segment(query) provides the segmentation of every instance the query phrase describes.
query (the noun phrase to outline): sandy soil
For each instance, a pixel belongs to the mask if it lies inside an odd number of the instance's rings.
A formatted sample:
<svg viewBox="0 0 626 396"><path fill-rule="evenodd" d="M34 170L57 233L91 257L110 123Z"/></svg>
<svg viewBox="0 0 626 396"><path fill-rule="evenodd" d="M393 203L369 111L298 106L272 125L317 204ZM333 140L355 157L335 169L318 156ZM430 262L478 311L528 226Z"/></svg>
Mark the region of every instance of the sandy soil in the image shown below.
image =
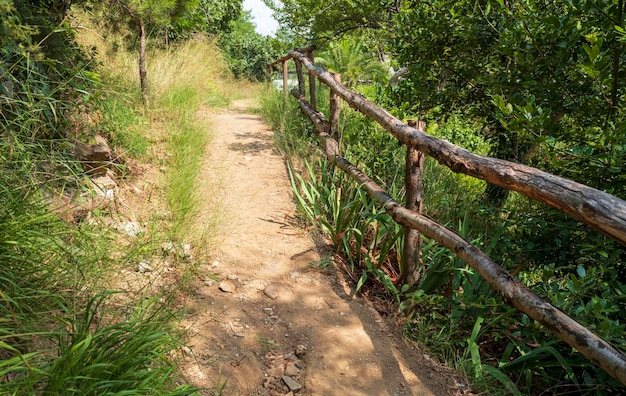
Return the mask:
<svg viewBox="0 0 626 396"><path fill-rule="evenodd" d="M189 347L182 367L186 378L191 384L214 389L206 394L241 395L451 395L459 394L459 386L453 376L399 336L399 330L391 325L364 301L350 297L350 290L332 268L324 271L318 270L321 258L309 234L291 223L294 207L283 158L274 150L271 131L257 116L246 112L252 103L241 101L216 114L204 113L212 120L214 137L208 148L201 175L202 193L207 198L197 226L220 219L219 234L213 247L208 247L212 258L202 267L193 285L193 292L186 302L188 312L183 322L189 338Z"/></svg>

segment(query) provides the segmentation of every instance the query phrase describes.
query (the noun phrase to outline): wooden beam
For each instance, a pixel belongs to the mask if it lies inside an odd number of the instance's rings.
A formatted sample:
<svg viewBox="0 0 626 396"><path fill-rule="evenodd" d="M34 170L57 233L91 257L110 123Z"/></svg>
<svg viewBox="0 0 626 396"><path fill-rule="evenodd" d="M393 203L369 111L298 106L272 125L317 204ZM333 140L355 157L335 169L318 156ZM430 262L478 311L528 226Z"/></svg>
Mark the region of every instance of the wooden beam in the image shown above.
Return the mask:
<svg viewBox="0 0 626 396"><path fill-rule="evenodd" d="M283 89L285 100L289 99L288 98L288 60L284 60L283 63Z"/></svg>
<svg viewBox="0 0 626 396"><path fill-rule="evenodd" d="M406 208L421 215L423 211L423 181L422 174L425 158L424 154L414 147L407 147L405 166L405 186ZM421 237L419 231L413 228L405 226L403 254L401 265L401 278L403 284L408 284L412 289L419 281L421 265ZM408 124L420 130L424 131L426 127L423 121L408 120Z"/></svg>
<svg viewBox="0 0 626 396"><path fill-rule="evenodd" d="M309 85L310 99L310 103L313 109L317 110L316 87L316 78L313 74L309 73ZM311 63L314 64L314 51L312 47L307 50L306 54Z"/></svg>
<svg viewBox="0 0 626 396"><path fill-rule="evenodd" d="M384 190L359 169L344 158L339 156L338 145L325 152L333 152L332 157L336 165L356 181L377 201L383 205L385 209L397 223L417 230L453 252L482 276L493 289L497 291L517 309L543 325L556 336L577 350L602 369L626 386L626 355L563 312L534 293L496 263L479 249L446 227L420 214L401 206ZM403 124L384 110L379 108L389 116L388 125L394 135L402 136L405 144L422 144L421 151L437 158L444 158L438 162L445 163L457 158L452 155L438 154L430 144L442 144L444 149L451 150L456 156L461 149L462 158L468 161L479 161L486 157L477 156L447 142L427 135L423 132ZM312 109L303 96L294 90L292 94L297 97L302 110L315 124L321 141L328 147L329 141L331 148L337 142L327 134L328 124L322 114ZM557 178L569 183L574 183L532 168L522 166L522 172L527 168L531 169L527 173L539 172L538 178ZM508 166L513 163L499 160L498 164ZM615 198L608 194L595 190L602 195L608 195L602 199ZM364 107L354 106L366 114ZM553 182L555 186L560 186L562 182ZM328 73L320 69L319 74ZM518 167L511 172L519 172ZM380 112L374 108L375 115ZM404 128L411 128L408 133ZM581 187L575 186L579 192ZM527 186L528 180L523 181Z"/></svg>
<svg viewBox="0 0 626 396"><path fill-rule="evenodd" d="M543 325L556 336L577 350L602 369L626 386L626 355L563 312L534 293L493 261L487 255L454 232L426 217L401 206L383 189L360 170L342 157L336 156L335 164L354 179L377 201L383 205L385 209L397 223L416 229L425 235L453 252L474 269L497 291L517 309Z"/></svg>
<svg viewBox="0 0 626 396"><path fill-rule="evenodd" d="M303 75L302 67L302 63L299 60L295 59L296 71L298 82L298 88L300 92L305 93L305 81Z"/></svg>
<svg viewBox="0 0 626 396"><path fill-rule="evenodd" d="M330 124L325 118L323 114L313 109L306 99L303 93L301 93L294 89L291 92L293 96L297 99L300 107L303 112L314 124L316 128L318 138L324 149L324 152L327 158L333 161L335 157L341 155L338 142L328 133L330 129Z"/></svg>
<svg viewBox="0 0 626 396"><path fill-rule="evenodd" d="M341 110L341 98L337 95L335 91L331 90L330 93L330 106L329 110L330 116L330 133L333 137L338 138L339 136L339 126ZM333 77L337 82L341 83L341 75L337 73L331 73Z"/></svg>
<svg viewBox="0 0 626 396"><path fill-rule="evenodd" d="M354 108L376 121L404 144L415 147L420 151L457 173L463 173L499 186L515 191L552 206L593 227L626 246L626 201L591 187L524 165L495 158L478 155L470 152L445 140L436 138L403 123L386 110L369 101L363 96L349 90L334 80L329 72L310 63L304 55L291 50L289 55L301 60L309 72L317 76L322 83L326 84Z"/></svg>

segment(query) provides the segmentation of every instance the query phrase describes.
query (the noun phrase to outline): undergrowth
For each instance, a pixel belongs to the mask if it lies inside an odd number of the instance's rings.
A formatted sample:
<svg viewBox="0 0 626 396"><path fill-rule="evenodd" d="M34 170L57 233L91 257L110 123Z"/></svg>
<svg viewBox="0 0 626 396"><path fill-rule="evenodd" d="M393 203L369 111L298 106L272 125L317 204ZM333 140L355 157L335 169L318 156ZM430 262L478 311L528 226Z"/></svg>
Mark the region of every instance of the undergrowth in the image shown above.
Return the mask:
<svg viewBox="0 0 626 396"><path fill-rule="evenodd" d="M355 293L366 287L382 290L406 316L406 335L432 351L472 381L474 387L492 394L523 394L572 392L578 394L603 394L625 388L539 325L504 302L473 269L466 265L450 251L423 236L418 283L413 287L399 283L403 240L402 229L351 180L322 158L312 126L299 111L292 97L286 104L282 92L270 92L263 99L263 115L274 129L276 144L289 160L291 181L300 216L306 224L317 226L327 237L355 283ZM423 172L425 213L480 248L537 292L615 345L624 348L624 297L626 289L618 271L623 251L589 232L581 230L570 221L513 193L503 209L483 206L485 183L457 174L427 158ZM356 164L401 203L404 196L404 147L373 122L345 106L342 112L340 142L345 157ZM453 116L446 120L430 121L426 131L482 155L490 151L477 126ZM566 258L565 239L579 256L572 257L573 267L560 264L554 252ZM325 111L328 105L318 101L318 107ZM556 234L557 246L553 246L551 232ZM608 265L601 258L617 261Z"/></svg>
<svg viewBox="0 0 626 396"><path fill-rule="evenodd" d="M64 66L44 58L29 59L26 53L15 52L2 60L12 68L0 67L0 84L11 92L0 91L1 121L0 128L0 394L82 395L111 394L190 395L196 390L183 383L177 370L175 353L184 338L175 325L179 314L173 303L194 265L186 258L169 257L181 272L178 282L158 289L152 283L136 286L115 280L119 273L146 259L163 255L160 244L164 241L188 242L189 224L199 207L195 190L200 161L210 135L210 124L196 116L202 106L227 106L230 92L220 89L220 79L229 77L213 43L200 41L186 43L169 51L154 51L151 56L154 79L151 93L154 97L152 110L143 108L135 86L133 57L122 51L111 54L93 29L85 29L77 39L82 45L98 47L102 55L89 56L75 69L55 73L45 68ZM166 170L161 191L167 191L166 202L170 215L150 212L142 233L134 238L122 235L112 227L122 219L115 206L125 205L116 198L114 206L78 211L73 200L95 194L90 179L74 156L73 147L76 141L91 142L96 135L105 136L117 157L114 163L108 164L119 179L137 177L138 162ZM67 39L72 51L81 52L76 42Z"/></svg>

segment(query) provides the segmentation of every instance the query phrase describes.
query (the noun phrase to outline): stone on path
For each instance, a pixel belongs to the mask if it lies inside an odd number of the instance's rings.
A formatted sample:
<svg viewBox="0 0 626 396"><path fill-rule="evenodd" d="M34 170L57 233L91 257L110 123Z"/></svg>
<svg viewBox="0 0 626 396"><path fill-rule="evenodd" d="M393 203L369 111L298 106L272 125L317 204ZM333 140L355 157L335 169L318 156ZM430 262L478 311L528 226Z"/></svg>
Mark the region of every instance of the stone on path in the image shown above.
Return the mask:
<svg viewBox="0 0 626 396"><path fill-rule="evenodd" d="M286 375L282 377L282 379L292 392L296 392L302 389L302 385L297 382L290 377Z"/></svg>
<svg viewBox="0 0 626 396"><path fill-rule="evenodd" d="M265 295L271 299L275 299L282 295L283 295L288 291L286 287L286 286L279 284L270 284L265 287L263 291Z"/></svg>
<svg viewBox="0 0 626 396"><path fill-rule="evenodd" d="M285 376L293 377L298 375L299 374L299 370L294 362L288 362L286 366L284 374L285 374Z"/></svg>
<svg viewBox="0 0 626 396"><path fill-rule="evenodd" d="M221 283L220 281L219 288L220 290L227 293L231 293L235 291L235 286L232 282L226 281L222 281Z"/></svg>

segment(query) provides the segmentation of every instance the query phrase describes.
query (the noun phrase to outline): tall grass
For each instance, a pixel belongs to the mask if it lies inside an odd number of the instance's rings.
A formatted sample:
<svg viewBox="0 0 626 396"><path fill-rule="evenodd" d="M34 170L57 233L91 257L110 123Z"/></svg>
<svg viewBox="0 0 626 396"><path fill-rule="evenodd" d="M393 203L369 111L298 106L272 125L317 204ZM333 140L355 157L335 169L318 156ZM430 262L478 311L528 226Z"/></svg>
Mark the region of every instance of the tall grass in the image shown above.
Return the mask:
<svg viewBox="0 0 626 396"><path fill-rule="evenodd" d="M210 136L210 126L196 115L202 106L227 106L229 92L220 89L220 79L229 77L214 45L208 42L189 42L173 51L156 51L152 53L151 77L154 108L147 111L140 105L134 56L123 51L109 52L102 46L105 40L87 29L93 37L78 37L83 44L93 44L101 48L103 65L98 72L79 70L70 78L83 81L84 99L78 108L67 81L49 81L36 62L16 63L25 69L1 76L4 81L19 75L28 79L14 78L12 97L2 97L0 140L0 394L126 394L191 394L195 390L178 384L175 363L170 356L182 338L172 324L177 315L170 300L179 284L160 294L146 288L135 294L106 291L107 280L121 269L158 250L158 241L170 236L184 239L188 232L188 223L198 206L195 190L199 164ZM165 185L167 200L174 217L171 223L148 224L148 236L120 242L120 237L98 223L67 223L51 212L51 206L58 206L87 187L80 165L72 158L71 144L74 139L88 140L95 134L105 135L117 153L136 160L151 161L153 166L167 165Z"/></svg>
<svg viewBox="0 0 626 396"><path fill-rule="evenodd" d="M200 171L206 146L211 139L211 129L210 118L199 114L202 107L223 107L228 105L229 98L219 87L221 78L228 78L227 66L214 43L207 41L189 41L175 48L154 53L154 59L149 69L152 78L151 91L154 98L154 108L150 111L155 119L163 123L163 127L166 132L167 148L169 154L166 195L167 203L175 218L176 227L172 231L172 235L180 239L185 238L189 231L189 225L199 209L199 198L196 193L197 185L197 177Z"/></svg>
<svg viewBox="0 0 626 396"><path fill-rule="evenodd" d="M388 216L365 196L355 192L354 183L337 175L327 163L319 161L320 153L309 122L297 110L294 99L286 105L281 92L275 92L263 99L263 115L274 127L277 144L291 161L292 185L300 215L310 224L314 224L325 233L354 281L357 290L368 284L382 284L407 316L407 335L430 349L472 380L476 387L491 393L519 394L539 391L584 394L604 394L625 388L565 344L557 341L539 325L504 302L475 271L466 265L450 251L423 237L420 280L414 289L397 283L403 242L398 228L389 225ZM538 247L548 243L527 236L547 227L560 227L555 242L561 255L567 254L561 244L565 238L582 233L580 228L567 228L567 223L555 216L541 215L528 199L513 195L504 210L481 207L485 182L454 173L427 158L423 173L425 213L471 242L510 270L522 271L520 279L582 322L595 326L595 331L619 346L623 346L623 326L619 301L624 289L615 274L602 273L604 267L591 265L590 256L597 253L618 264L621 251L597 249L604 244L601 239L592 244L579 244L572 253L576 264L568 268L559 263L563 257L548 256L536 270L524 270L525 263L542 257ZM342 116L341 145L346 157L363 169L401 202L404 195L404 149L372 122L346 108ZM489 147L480 134L478 126L452 116L439 124L431 123L427 132L481 154L487 154ZM527 246L526 253L520 254L520 246ZM325 109L328 103L318 103L318 108Z"/></svg>

